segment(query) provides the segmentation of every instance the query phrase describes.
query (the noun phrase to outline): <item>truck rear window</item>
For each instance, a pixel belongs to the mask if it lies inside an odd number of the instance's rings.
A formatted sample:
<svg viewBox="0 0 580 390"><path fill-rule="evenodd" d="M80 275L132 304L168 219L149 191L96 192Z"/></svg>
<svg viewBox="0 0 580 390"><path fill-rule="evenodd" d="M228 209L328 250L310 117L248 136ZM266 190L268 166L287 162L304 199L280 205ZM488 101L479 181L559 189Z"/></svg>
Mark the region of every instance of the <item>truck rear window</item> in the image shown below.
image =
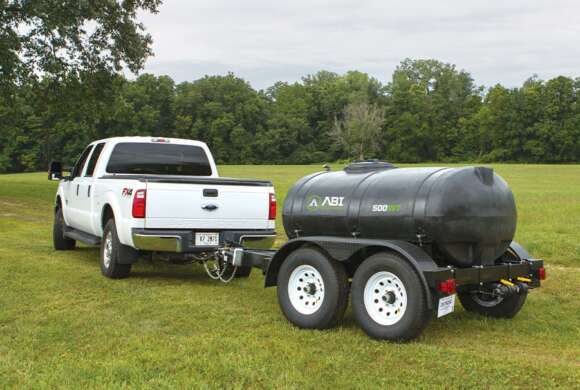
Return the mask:
<svg viewBox="0 0 580 390"><path fill-rule="evenodd" d="M119 143L114 148L108 163L107 168L107 173L138 174L172 175L187 176L211 176L212 172L210 164L205 152L201 147L186 145L149 143Z"/></svg>

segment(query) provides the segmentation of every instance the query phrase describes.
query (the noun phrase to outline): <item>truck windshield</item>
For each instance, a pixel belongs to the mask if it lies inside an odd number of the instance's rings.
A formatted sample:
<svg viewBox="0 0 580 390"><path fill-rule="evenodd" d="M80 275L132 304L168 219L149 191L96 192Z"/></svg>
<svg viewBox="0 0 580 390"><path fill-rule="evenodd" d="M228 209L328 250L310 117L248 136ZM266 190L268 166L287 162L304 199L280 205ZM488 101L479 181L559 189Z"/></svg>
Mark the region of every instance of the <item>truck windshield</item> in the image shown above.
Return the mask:
<svg viewBox="0 0 580 390"><path fill-rule="evenodd" d="M211 176L212 172L208 158L204 150L200 147L188 145L153 143L119 143L114 148L108 163L107 168L107 173L138 174L151 174L168 175L191 176Z"/></svg>

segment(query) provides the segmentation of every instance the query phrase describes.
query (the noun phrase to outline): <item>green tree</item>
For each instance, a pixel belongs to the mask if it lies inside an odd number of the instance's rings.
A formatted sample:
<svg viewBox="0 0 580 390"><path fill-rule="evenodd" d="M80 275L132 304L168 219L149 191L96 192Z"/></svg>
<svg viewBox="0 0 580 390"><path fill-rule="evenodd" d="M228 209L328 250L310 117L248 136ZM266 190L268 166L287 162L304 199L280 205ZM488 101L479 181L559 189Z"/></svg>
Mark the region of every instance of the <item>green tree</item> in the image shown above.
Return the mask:
<svg viewBox="0 0 580 390"><path fill-rule="evenodd" d="M387 102L387 116L386 135L389 141L390 152L414 149L420 151L418 156L394 155L404 161L441 160L448 159L455 154L470 156L470 152L461 146L464 136L463 132L465 128L460 120L472 116L480 109L482 89L475 85L469 73L457 70L454 65L442 63L435 60L416 60L406 59L395 70L392 81L387 88L390 98ZM410 130L400 126L399 120L404 113L409 113L417 124L411 135L403 135L400 133ZM408 140L415 140L421 145L414 147L410 145L396 145L399 139ZM408 123L408 116L404 123Z"/></svg>
<svg viewBox="0 0 580 390"><path fill-rule="evenodd" d="M349 152L350 156L363 160L371 154L376 153L380 144L379 138L382 127L384 123L384 111L378 106L365 103L350 103L345 109L340 118L336 117L333 135L340 144Z"/></svg>
<svg viewBox="0 0 580 390"><path fill-rule="evenodd" d="M257 137L257 150L260 154L262 161L277 163L294 162L310 162L311 157L316 158L315 154L309 153L303 146L307 146L314 142L308 118L309 111L308 98L305 87L299 83L289 84L280 82L271 87L266 91L265 96L268 102L268 116L265 128Z"/></svg>
<svg viewBox="0 0 580 390"><path fill-rule="evenodd" d="M200 139L208 143L217 161L221 163L246 163L257 162L257 156L254 150L257 135L263 131L266 121L266 99L250 87L248 83L230 73L225 76L207 76L191 83L187 82L179 84L176 88L175 107L175 113L179 127L177 132L181 137Z"/></svg>
<svg viewBox="0 0 580 390"><path fill-rule="evenodd" d="M10 94L13 88L41 75L46 79L49 78L61 81L72 74L103 72L112 73L120 72L124 66L135 73L142 68L145 60L151 53L151 38L144 30L144 26L136 21L137 12L141 10L156 13L161 2L160 0L140 0L126 1L104 0L95 1L83 0L12 0L0 2L0 89L6 94Z"/></svg>

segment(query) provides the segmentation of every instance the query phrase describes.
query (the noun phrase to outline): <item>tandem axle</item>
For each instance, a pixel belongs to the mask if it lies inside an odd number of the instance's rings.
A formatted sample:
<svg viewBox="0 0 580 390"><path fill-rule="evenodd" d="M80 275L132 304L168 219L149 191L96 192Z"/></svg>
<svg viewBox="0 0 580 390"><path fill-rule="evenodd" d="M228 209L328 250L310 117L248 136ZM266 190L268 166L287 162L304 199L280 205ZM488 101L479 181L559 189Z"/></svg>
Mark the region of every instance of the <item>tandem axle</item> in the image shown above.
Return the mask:
<svg viewBox="0 0 580 390"><path fill-rule="evenodd" d="M345 300L350 290L355 318L370 336L381 339L405 341L417 337L435 312L437 317L452 313L456 295L466 310L494 317L512 318L521 309L529 290L539 287L546 275L542 260L532 259L522 247L513 241L501 262L494 265L459 268L453 266L439 267L421 247L411 243L383 240L354 240L331 237L309 237L289 241L278 250L262 250L231 247L220 250L223 265L228 267L226 282L231 280L236 269L259 268L265 277L265 287L277 286L280 306L286 317L298 327L324 329L335 326L348 304ZM360 276L367 268L371 270Z"/></svg>

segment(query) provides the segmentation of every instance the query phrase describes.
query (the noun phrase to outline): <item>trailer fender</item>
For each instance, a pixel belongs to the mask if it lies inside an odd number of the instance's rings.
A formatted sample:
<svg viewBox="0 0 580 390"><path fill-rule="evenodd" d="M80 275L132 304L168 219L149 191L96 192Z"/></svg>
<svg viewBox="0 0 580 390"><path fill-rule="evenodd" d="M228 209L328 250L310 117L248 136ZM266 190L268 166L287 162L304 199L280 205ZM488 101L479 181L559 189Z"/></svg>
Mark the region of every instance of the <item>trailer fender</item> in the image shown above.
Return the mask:
<svg viewBox="0 0 580 390"><path fill-rule="evenodd" d="M430 310L432 307L432 296L429 286L423 272L436 271L441 270L429 255L420 247L405 241L393 240L386 240L327 237L314 236L312 237L297 238L287 242L272 258L266 271L265 283L265 287L275 286L277 283L278 272L282 263L289 254L298 248L305 245L312 245L317 247L334 259L341 262L349 261L356 253L366 248L382 248L393 251L401 255L416 271L425 289L427 296L427 300Z"/></svg>
<svg viewBox="0 0 580 390"><path fill-rule="evenodd" d="M528 253L526 249L521 246L520 244L515 241L512 241L510 245L510 249L518 256L520 260L527 260L532 259L532 256Z"/></svg>

